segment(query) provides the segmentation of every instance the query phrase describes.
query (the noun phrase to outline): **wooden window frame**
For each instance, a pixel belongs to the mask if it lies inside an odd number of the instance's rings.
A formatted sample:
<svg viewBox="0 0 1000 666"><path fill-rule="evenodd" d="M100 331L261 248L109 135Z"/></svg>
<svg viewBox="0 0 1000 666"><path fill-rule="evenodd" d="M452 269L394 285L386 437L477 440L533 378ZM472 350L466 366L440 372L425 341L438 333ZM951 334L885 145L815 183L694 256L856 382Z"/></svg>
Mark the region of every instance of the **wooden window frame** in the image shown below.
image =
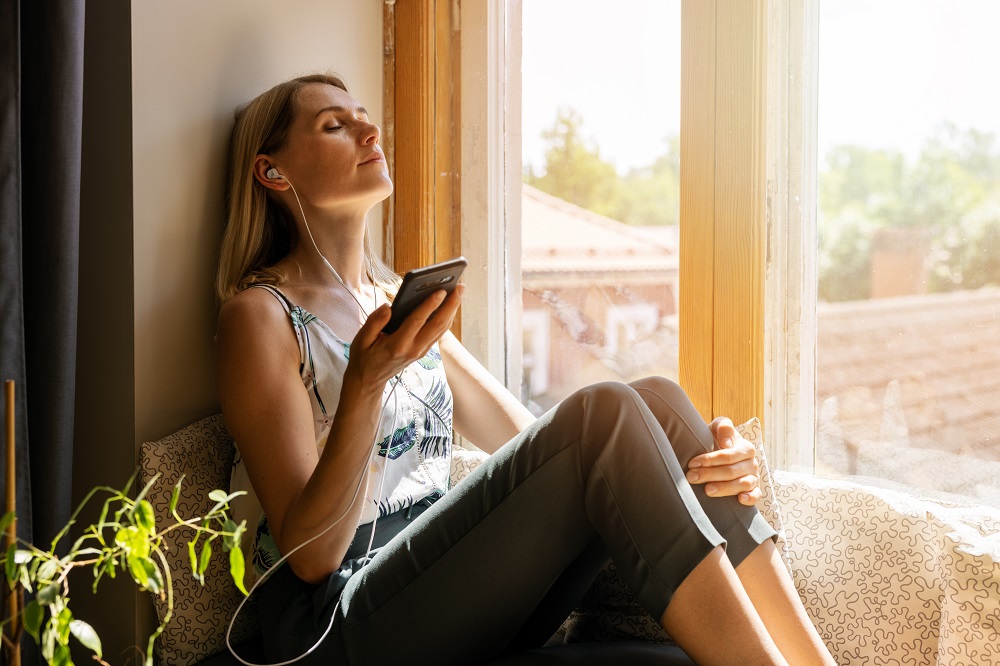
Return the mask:
<svg viewBox="0 0 1000 666"><path fill-rule="evenodd" d="M461 252L460 216L461 202L461 139L458 122L461 102L460 65L461 34L457 0L385 0L383 7L383 145L395 192L383 203L383 256L398 273L458 256ZM460 320L456 320L455 332L461 335Z"/></svg>
<svg viewBox="0 0 1000 666"><path fill-rule="evenodd" d="M767 198L766 112L767 108L767 0L683 0L682 9L680 265L680 381L705 419L725 414L738 423L753 416L764 417L764 277Z"/></svg>
<svg viewBox="0 0 1000 666"><path fill-rule="evenodd" d="M680 344L680 380L706 420L724 414L738 422L757 415L767 424L773 466L811 467L812 449L798 442L813 442L815 303L815 173L815 139L808 139L815 126L815 91L809 59L815 57L815 21L819 0L682 0ZM465 345L496 375L517 393L520 371L519 307L514 307L520 294L520 30L521 0L385 0L385 114L387 151L397 190L384 209L386 253L398 271L463 253L471 260L462 319Z"/></svg>

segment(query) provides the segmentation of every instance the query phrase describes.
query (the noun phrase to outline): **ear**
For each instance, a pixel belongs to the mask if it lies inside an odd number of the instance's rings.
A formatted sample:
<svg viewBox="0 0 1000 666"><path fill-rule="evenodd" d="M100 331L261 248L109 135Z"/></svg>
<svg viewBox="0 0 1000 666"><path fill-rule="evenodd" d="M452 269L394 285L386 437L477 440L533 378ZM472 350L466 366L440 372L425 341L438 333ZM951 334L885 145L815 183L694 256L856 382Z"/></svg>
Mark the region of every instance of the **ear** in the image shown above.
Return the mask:
<svg viewBox="0 0 1000 666"><path fill-rule="evenodd" d="M286 191L289 187L288 182L282 178L271 178L267 176L267 172L272 168L277 168L269 155L259 154L254 158L253 169L254 178L265 187L274 191Z"/></svg>

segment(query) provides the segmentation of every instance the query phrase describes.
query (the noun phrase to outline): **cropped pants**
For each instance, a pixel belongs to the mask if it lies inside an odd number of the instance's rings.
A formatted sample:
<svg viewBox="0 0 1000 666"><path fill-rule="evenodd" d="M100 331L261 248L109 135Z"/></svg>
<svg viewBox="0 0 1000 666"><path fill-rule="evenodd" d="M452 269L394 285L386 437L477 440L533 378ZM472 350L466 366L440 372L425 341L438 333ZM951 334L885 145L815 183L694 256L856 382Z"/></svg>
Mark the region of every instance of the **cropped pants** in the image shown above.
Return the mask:
<svg viewBox="0 0 1000 666"><path fill-rule="evenodd" d="M668 380L653 378L628 384L601 383L574 393L497 451L456 487L410 522L393 515L384 520L391 537L365 567L351 559L323 585L309 585L296 578L287 565L261 588L258 606L266 653L271 662L297 657L319 640L335 610L334 626L316 650L299 664L475 664L509 652L541 646L571 611L610 556L636 597L654 617L660 618L680 584L713 548L722 544L735 567L761 542L776 535L754 508L740 505L734 497L712 498L686 482L684 471L690 458L714 449L714 436L681 389ZM369 528L358 529L367 546Z"/></svg>

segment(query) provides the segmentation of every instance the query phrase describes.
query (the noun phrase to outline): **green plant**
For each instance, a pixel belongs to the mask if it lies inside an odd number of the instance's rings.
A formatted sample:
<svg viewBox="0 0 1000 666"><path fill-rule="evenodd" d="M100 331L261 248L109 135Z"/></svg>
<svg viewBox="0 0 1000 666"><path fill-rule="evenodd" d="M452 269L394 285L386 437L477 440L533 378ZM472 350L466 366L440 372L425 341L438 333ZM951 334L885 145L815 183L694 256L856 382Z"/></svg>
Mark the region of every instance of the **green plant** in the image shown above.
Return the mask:
<svg viewBox="0 0 1000 666"><path fill-rule="evenodd" d="M132 499L129 495L135 475L122 490L101 486L92 489L46 551L19 540L7 548L5 570L9 587L15 595L18 587L36 596L18 616L7 618L3 624L15 623L29 633L41 647L44 659L52 666L72 665L69 644L71 636L93 652L96 660L104 664L100 638L88 623L74 617L69 605L69 575L72 570L87 567L93 571L95 592L104 575L114 579L120 571L126 572L140 587L166 599L168 610L147 643L145 665L152 666L154 642L171 618L173 607L172 578L164 553L167 548L163 535L182 529L193 530L195 536L187 543L192 575L202 583L213 552L212 542L220 541L229 558L229 570L238 588L246 595L243 583L245 564L239 545L246 521L238 525L228 517L229 503L240 494L214 490L208 496L216 504L203 516L184 518L176 512L184 476L174 486L169 507L174 522L160 530L156 527L153 506L144 498L159 476L150 480ZM107 493L99 519L84 529L65 555L57 554L60 542L67 536L83 508L99 493ZM0 520L0 534L12 523L15 515L11 511ZM5 644L10 641L4 633Z"/></svg>

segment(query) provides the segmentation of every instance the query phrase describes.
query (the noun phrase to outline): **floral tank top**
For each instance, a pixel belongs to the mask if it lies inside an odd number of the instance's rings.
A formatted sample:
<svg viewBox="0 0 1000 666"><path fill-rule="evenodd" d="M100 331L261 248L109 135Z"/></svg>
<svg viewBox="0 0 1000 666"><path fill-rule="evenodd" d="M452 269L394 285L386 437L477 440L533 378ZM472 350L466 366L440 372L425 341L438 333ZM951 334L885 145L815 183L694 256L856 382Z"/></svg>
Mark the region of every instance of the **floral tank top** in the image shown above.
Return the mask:
<svg viewBox="0 0 1000 666"><path fill-rule="evenodd" d="M371 464L371 475L359 526L371 522L374 518L405 509L425 498L445 492L449 486L452 442L453 404L439 349L436 343L424 357L413 363L400 374L400 385L393 390L395 379L389 381L383 391L383 412L376 439L378 451ZM268 291L279 300L289 316L300 350L300 375L311 404L317 449L321 454L337 407L350 353L350 343L339 338L326 324L304 309L295 305L276 288L265 285L254 285ZM232 510L235 521L247 520L248 531L242 547L250 563L245 582L248 586L282 557L271 536L266 517L254 492L239 454L237 441L237 454L230 485L231 491L244 490L248 494L233 501Z"/></svg>

